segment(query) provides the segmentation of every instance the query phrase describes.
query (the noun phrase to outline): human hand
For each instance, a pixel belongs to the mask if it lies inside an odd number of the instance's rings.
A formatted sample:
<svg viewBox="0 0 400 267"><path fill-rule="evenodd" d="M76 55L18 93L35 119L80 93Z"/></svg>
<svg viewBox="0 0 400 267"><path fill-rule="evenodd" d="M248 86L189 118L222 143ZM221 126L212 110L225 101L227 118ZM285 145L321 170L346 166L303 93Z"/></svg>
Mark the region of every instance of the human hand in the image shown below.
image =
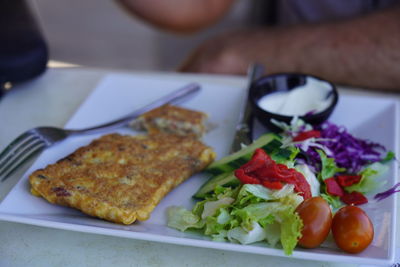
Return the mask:
<svg viewBox="0 0 400 267"><path fill-rule="evenodd" d="M228 74L245 74L248 66L252 63L257 62L263 64L269 74L284 72L300 72L314 75L330 81L334 83L348 86L399 91L400 85L400 67L399 63L400 53L398 47L400 43L400 36L397 31L400 25L399 17L400 7L389 9L356 18L334 22L268 27L260 29L242 30L220 35L202 44L184 61L179 70L185 72L198 72Z"/></svg>
<svg viewBox="0 0 400 267"><path fill-rule="evenodd" d="M218 73L223 74L245 74L250 63L252 63L256 61L261 62L263 59L272 57L269 55L273 50L273 42L270 43L266 40L270 34L266 31L252 30L245 31L243 30L223 34L207 41L194 50L184 62L178 70L184 72Z"/></svg>

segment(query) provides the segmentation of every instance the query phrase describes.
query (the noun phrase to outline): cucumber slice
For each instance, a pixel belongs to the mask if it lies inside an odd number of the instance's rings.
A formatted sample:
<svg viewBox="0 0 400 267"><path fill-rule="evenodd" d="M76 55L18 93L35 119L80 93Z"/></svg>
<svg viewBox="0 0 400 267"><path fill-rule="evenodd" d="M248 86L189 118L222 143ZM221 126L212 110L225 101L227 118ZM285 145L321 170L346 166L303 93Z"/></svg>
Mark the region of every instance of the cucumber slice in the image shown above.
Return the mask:
<svg viewBox="0 0 400 267"><path fill-rule="evenodd" d="M217 186L230 187L228 186L235 187L239 185L240 185L240 181L236 178L233 172L231 171L232 172L223 173L219 175L211 177L207 182L203 184L199 190L192 196L195 198L205 198L206 194L207 194L214 191L214 190Z"/></svg>
<svg viewBox="0 0 400 267"><path fill-rule="evenodd" d="M205 171L214 175L217 175L232 171L236 169L248 161L249 161L255 149L260 148L265 146L269 143L274 140L279 140L280 138L279 136L273 133L268 133L261 136L248 146L238 151L219 160L212 163Z"/></svg>
<svg viewBox="0 0 400 267"><path fill-rule="evenodd" d="M271 154L273 152L277 150L282 146L282 142L281 141L277 139L273 139L265 145L261 147L265 150L265 151L267 154Z"/></svg>
<svg viewBox="0 0 400 267"><path fill-rule="evenodd" d="M240 182L235 176L233 172L251 159L255 149L260 148L264 149L271 157L274 160L279 163L283 163L297 155L298 149L294 148L281 148L282 144L280 136L273 133L268 133L261 136L250 145L211 164L205 171L213 176L205 183L201 187L193 196L195 198L204 198L209 193L213 192L217 186L230 187L228 186L235 187L241 184Z"/></svg>

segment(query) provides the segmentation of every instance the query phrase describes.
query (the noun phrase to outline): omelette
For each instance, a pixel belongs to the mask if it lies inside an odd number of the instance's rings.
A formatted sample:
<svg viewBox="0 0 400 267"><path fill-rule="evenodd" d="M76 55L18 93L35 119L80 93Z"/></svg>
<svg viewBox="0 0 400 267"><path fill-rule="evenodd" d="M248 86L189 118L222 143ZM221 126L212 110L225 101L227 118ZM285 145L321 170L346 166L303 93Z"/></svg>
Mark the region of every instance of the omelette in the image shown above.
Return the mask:
<svg viewBox="0 0 400 267"><path fill-rule="evenodd" d="M80 148L68 156L42 169L37 170L30 175L31 192L35 195L42 197L51 203L72 207L77 209L89 215L98 217L113 222L125 224L130 224L137 220L142 221L148 219L152 211L165 195L178 185L194 174L204 169L215 159L215 152L196 138L190 136L162 133L145 135L131 136L116 134L111 134L103 136Z"/></svg>
<svg viewBox="0 0 400 267"><path fill-rule="evenodd" d="M206 132L205 122L208 117L206 113L189 109L167 104L147 112L131 123L131 127L137 130L145 130L150 133L159 133L157 132L171 133L184 136L193 136L199 138Z"/></svg>

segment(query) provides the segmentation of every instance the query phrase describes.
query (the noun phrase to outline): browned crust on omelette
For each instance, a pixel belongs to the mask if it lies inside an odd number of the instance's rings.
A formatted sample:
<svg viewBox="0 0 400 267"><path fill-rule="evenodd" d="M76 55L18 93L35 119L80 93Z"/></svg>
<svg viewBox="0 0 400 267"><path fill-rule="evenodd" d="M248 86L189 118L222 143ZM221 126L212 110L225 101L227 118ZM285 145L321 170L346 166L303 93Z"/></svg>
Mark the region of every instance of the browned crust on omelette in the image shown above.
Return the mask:
<svg viewBox="0 0 400 267"><path fill-rule="evenodd" d="M203 169L214 160L215 154L212 149L194 138L164 134L136 136L125 136L117 134L110 134L93 141L88 145L80 148L70 155L54 164L50 165L31 174L29 178L32 188L32 193L39 195L52 203L68 206L78 209L87 214L118 223L129 224L133 223L136 219L142 221L148 219L151 212L166 194L189 177Z"/></svg>
<svg viewBox="0 0 400 267"><path fill-rule="evenodd" d="M199 138L205 133L206 129L205 122L208 116L202 112L171 105L165 105L152 110L144 114L131 124L131 126L137 129L148 131L150 133L156 133L161 132L187 136L188 135L194 136Z"/></svg>

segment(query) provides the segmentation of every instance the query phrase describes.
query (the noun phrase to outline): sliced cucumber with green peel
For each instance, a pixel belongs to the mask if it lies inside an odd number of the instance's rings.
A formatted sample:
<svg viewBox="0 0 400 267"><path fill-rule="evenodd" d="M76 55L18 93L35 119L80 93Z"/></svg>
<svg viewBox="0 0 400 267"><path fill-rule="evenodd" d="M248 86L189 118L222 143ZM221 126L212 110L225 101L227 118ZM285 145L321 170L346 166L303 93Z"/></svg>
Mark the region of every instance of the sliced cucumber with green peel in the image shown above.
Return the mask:
<svg viewBox="0 0 400 267"><path fill-rule="evenodd" d="M269 133L263 135L248 146L211 164L205 171L213 176L195 193L193 197L198 198L204 198L209 193L213 192L217 186L228 187L235 187L240 185L240 181L234 176L234 171L250 160L254 152L258 148L262 148L270 155L272 159L279 163L284 163L288 160L293 159L298 152L298 148L294 147L286 148L281 148L282 144L280 136L273 133Z"/></svg>
<svg viewBox="0 0 400 267"><path fill-rule="evenodd" d="M276 139L272 139L272 140L263 146L261 148L265 150L266 154L267 152L268 154L273 152L278 149L282 146L282 142L280 140Z"/></svg>
<svg viewBox="0 0 400 267"><path fill-rule="evenodd" d="M205 198L205 196L209 193L214 191L214 190L217 186L230 187L235 187L239 185L240 185L240 181L236 178L232 170L231 172L223 173L219 175L211 177L207 182L203 184L201 188L193 195L193 197L198 198Z"/></svg>
<svg viewBox="0 0 400 267"><path fill-rule="evenodd" d="M218 175L224 173L232 171L238 168L249 160L250 160L253 153L257 148L263 148L272 141L276 140L281 144L279 140L280 138L279 136L273 133L268 133L261 136L257 139L251 144L232 154L212 163L205 171L214 175ZM267 152L268 154L268 149Z"/></svg>

